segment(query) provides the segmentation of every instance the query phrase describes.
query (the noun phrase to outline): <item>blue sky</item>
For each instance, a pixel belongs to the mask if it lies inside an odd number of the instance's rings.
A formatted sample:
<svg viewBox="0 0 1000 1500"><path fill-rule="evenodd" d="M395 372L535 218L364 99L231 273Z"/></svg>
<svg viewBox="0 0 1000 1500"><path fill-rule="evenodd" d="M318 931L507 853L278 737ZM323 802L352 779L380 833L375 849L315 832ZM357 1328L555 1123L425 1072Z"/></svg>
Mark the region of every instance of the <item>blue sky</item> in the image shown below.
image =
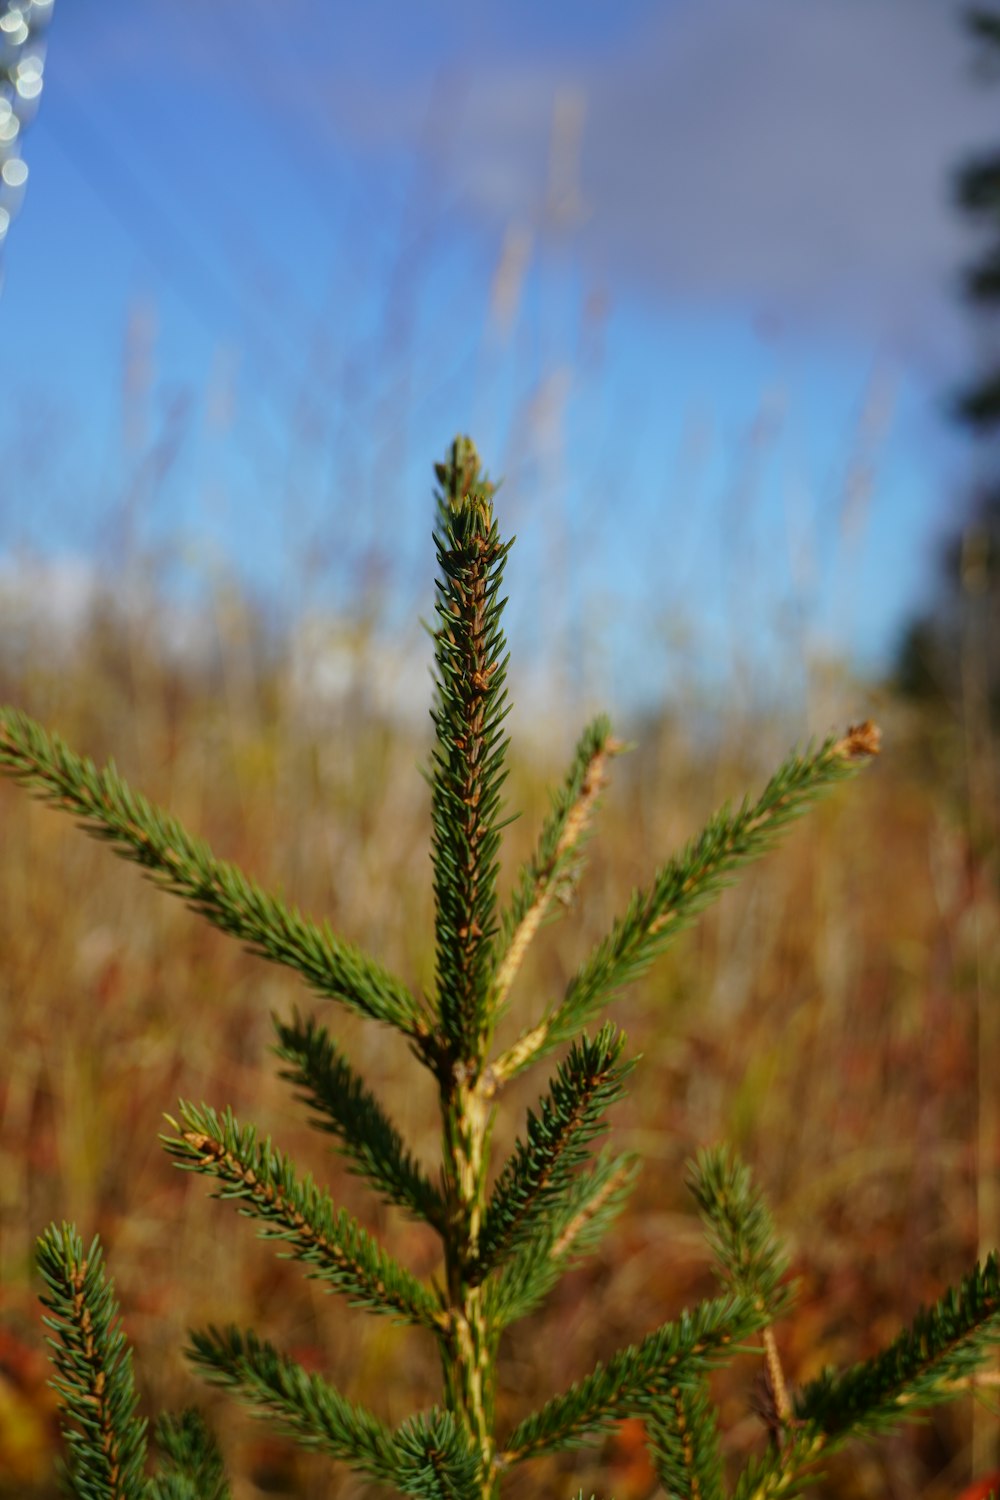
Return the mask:
<svg viewBox="0 0 1000 1500"><path fill-rule="evenodd" d="M492 471L504 474L503 519L520 536L510 576L514 644L537 637L572 684L628 702L682 681L750 680L765 693L821 653L877 670L932 582L936 542L960 514L977 458L945 416L949 393L968 373L977 341L954 287L974 242L949 205L949 172L971 151L996 143L996 91L977 83L959 6L931 0L637 0L615 4L343 4L338 0L132 0L126 8L55 0L40 107L23 140L31 176L2 253L0 459L5 475L0 578L40 558L53 580L113 575L122 558L150 553L173 590L236 575L280 618L363 606L386 636L429 608L430 464L457 430L474 434Z"/></svg>

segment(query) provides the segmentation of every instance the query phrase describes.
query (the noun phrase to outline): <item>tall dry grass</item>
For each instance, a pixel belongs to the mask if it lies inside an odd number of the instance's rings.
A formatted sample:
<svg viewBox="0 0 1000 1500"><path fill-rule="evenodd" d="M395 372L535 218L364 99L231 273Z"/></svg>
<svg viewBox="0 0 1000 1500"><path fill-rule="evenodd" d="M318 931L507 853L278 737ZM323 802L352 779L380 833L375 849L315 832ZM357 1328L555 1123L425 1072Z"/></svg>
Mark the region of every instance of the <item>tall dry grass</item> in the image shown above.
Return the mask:
<svg viewBox="0 0 1000 1500"><path fill-rule="evenodd" d="M983 933L996 935L998 906L949 785L928 774L920 725L887 700L883 764L818 810L700 922L616 1009L643 1061L613 1129L646 1163L632 1207L599 1257L564 1283L543 1313L513 1331L503 1349L503 1400L512 1417L676 1309L706 1284L706 1257L681 1183L683 1162L700 1144L727 1136L752 1163L792 1244L804 1298L782 1348L792 1380L871 1351L970 1262L977 1245L977 1182L998 1163L977 1160L977 1002L983 988ZM0 986L0 1423L0 1494L49 1496L54 1432L32 1276L33 1238L51 1218L70 1218L106 1243L149 1406L207 1403L231 1460L236 1495L363 1496L370 1486L304 1457L193 1384L180 1353L187 1327L211 1320L252 1323L392 1421L435 1399L439 1378L428 1346L323 1296L162 1155L156 1137L179 1094L223 1106L256 1121L421 1273L435 1268L435 1245L425 1231L372 1202L312 1133L269 1060L269 1012L317 1008L428 1163L436 1154L436 1108L424 1077L390 1036L311 999L289 975L247 955L21 791L0 785ZM427 747L419 729L364 709L369 660L358 646L356 691L324 711L303 714L280 654L232 599L214 621L220 643L211 666L171 665L152 626L96 610L69 660L47 662L41 643L0 663L1 691L99 761L113 754L128 778L230 857L424 988L433 978L427 787L417 771ZM758 782L793 725L729 724L721 711L714 730L665 715L638 728L639 748L618 764L575 912L543 936L525 972L512 1026L553 993L653 865L695 830L717 802ZM825 1492L843 1497L955 1494L967 1467L968 1416L958 1409L937 1414L923 1432L850 1457ZM512 1497L595 1488L634 1500L654 1489L630 1428L604 1450L510 1487ZM508 832L506 865L525 855L575 728L558 721L526 757L514 746L509 802L525 814ZM513 1092L495 1143L501 1157L541 1084L530 1076ZM745 1390L723 1393L738 1443L753 1440Z"/></svg>

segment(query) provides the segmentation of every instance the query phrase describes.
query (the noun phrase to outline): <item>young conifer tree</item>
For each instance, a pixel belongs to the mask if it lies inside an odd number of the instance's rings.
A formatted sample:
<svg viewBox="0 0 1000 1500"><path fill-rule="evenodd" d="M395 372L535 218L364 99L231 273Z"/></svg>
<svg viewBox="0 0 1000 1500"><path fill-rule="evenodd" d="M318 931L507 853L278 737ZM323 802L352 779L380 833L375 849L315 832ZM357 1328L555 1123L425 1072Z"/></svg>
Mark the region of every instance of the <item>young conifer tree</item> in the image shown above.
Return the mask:
<svg viewBox="0 0 1000 1500"><path fill-rule="evenodd" d="M566 907L617 744L604 717L586 727L531 857L502 905L497 887L506 737L501 584L507 550L493 513L493 491L470 440L458 438L438 471L435 742L430 769L437 983L421 998L367 955L264 890L124 783L112 763L101 772L16 710L0 709L0 767L143 867L152 880L267 958L295 969L315 993L401 1033L437 1085L442 1125L440 1174L430 1177L324 1025L297 1015L275 1022L281 1068L320 1127L380 1196L434 1228L442 1244L441 1273L421 1282L256 1129L205 1104L181 1103L163 1144L180 1167L204 1175L314 1277L355 1304L419 1329L436 1342L442 1363L442 1402L394 1428L268 1343L257 1331L212 1327L192 1333L188 1353L196 1368L299 1441L417 1500L496 1500L514 1467L594 1441L625 1417L641 1417L664 1492L681 1500L760 1500L799 1493L828 1455L853 1438L873 1436L954 1395L1000 1335L1000 1274L994 1257L925 1311L879 1357L788 1391L772 1328L793 1306L781 1244L747 1170L724 1147L698 1156L689 1178L717 1264L721 1293L653 1329L502 1433L495 1422L498 1342L503 1331L539 1304L565 1271L593 1249L626 1198L637 1168L633 1158L593 1147L631 1069L621 1031L599 1019L609 1001L652 962L739 868L760 855L813 799L851 774L878 749L878 733L869 723L784 760L758 798L718 812L695 839L657 870L565 986L502 1050L493 1041L530 941ZM223 1500L229 1493L215 1442L196 1412L159 1419L154 1434L159 1466L153 1475L120 1317L96 1239L87 1251L74 1226L50 1226L37 1250L66 1439L66 1488L84 1500ZM760 1353L767 1395L761 1452L727 1477L708 1378L712 1369L748 1347ZM561 1056L512 1153L490 1185L490 1137L507 1083L559 1049Z"/></svg>

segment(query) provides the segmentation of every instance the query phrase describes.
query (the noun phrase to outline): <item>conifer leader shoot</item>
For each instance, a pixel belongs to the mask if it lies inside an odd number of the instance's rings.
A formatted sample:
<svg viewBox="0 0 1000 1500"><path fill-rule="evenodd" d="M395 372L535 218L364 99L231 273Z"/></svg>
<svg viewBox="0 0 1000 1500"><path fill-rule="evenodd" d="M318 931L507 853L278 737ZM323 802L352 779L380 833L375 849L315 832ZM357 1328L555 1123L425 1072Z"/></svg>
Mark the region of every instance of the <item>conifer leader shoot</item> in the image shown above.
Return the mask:
<svg viewBox="0 0 1000 1500"><path fill-rule="evenodd" d="M427 1281L414 1275L255 1127L209 1105L182 1102L163 1144L179 1166L204 1176L327 1290L436 1340L442 1364L442 1402L394 1428L251 1330L209 1328L192 1333L189 1355L196 1368L304 1444L416 1500L498 1500L506 1473L525 1462L592 1442L626 1416L644 1420L652 1461L667 1493L682 1500L761 1500L798 1493L826 1453L950 1398L1000 1335L1000 1283L995 1258L925 1312L879 1357L789 1392L771 1330L792 1305L783 1250L747 1170L724 1148L700 1154L690 1180L718 1266L721 1293L642 1335L534 1411L497 1430L497 1353L500 1334L538 1305L565 1271L594 1248L624 1203L637 1171L634 1157L594 1146L631 1070L622 1032L605 1023L591 1036L584 1030L626 983L635 980L741 867L762 854L807 805L878 751L878 730L867 722L783 762L758 798L718 812L684 850L660 865L560 994L532 1008L515 1043L494 1053L495 1022L512 1000L525 952L542 926L572 905L585 847L618 744L603 716L586 727L531 855L502 906L498 886L507 711L501 585L509 543L501 539L490 484L469 439L457 438L437 472L434 746L430 770L436 957L435 991L424 998L324 925L289 908L128 787L111 764L102 772L16 710L0 709L0 768L82 823L213 924L299 974L315 994L398 1031L437 1082L443 1135L438 1176L416 1162L388 1113L317 1018L274 1019L281 1070L317 1124L380 1197L432 1227L441 1241L441 1270ZM117 1305L95 1240L88 1253L73 1226L49 1227L37 1250L66 1436L70 1492L89 1500L226 1500L229 1492L215 1442L197 1413L160 1420L154 1433L160 1468L153 1477ZM712 1368L750 1345L763 1359L766 1452L745 1462L730 1491L708 1378ZM505 1082L562 1045L570 1044L490 1190L490 1139Z"/></svg>

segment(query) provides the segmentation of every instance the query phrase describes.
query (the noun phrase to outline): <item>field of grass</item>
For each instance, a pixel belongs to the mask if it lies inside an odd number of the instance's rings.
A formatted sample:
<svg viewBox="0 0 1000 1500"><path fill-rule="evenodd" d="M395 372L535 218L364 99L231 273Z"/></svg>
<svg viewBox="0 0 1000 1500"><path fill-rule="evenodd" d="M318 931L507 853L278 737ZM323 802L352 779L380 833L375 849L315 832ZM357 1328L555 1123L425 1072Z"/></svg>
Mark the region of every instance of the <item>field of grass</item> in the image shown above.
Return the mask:
<svg viewBox="0 0 1000 1500"><path fill-rule="evenodd" d="M616 1143L639 1151L645 1165L631 1206L598 1257L569 1277L538 1316L512 1330L503 1348L503 1415L512 1419L709 1288L708 1258L683 1183L683 1165L701 1144L728 1137L752 1165L790 1242L802 1301L778 1340L792 1382L871 1352L1000 1236L991 1190L999 1165L987 1044L995 1033L1000 917L993 841L971 825L959 727L925 723L885 693L874 708L885 733L882 759L824 803L714 908L614 1010L642 1061L612 1122ZM196 1180L173 1169L156 1139L179 1096L204 1101L256 1122L422 1275L436 1269L434 1238L370 1198L306 1123L270 1057L270 1012L319 1011L426 1163L436 1160L436 1105L426 1078L391 1036L316 1001L288 974L248 955L18 788L0 785L0 1415L0 1495L38 1500L53 1494L54 1422L32 1264L34 1237L53 1217L101 1234L118 1287L148 1409L202 1402L224 1442L237 1496L358 1497L379 1492L339 1468L304 1457L195 1382L180 1355L187 1328L211 1321L249 1323L392 1422L437 1399L439 1377L431 1345L322 1295ZM0 699L20 706L99 762L113 754L126 777L228 857L424 989L433 979L428 790L418 771L428 749L420 731L366 710L364 692L306 714L290 692L279 653L265 652L243 616L227 622L213 668L170 666L150 631L96 614L69 661L26 645L0 652ZM711 728L673 713L626 729L639 745L617 763L575 909L541 938L520 982L510 1026L518 1026L555 992L637 885L725 799L759 787L801 726L730 719L722 705ZM956 1496L970 1477L971 1404L960 1401L908 1434L850 1454L821 1493L846 1499ZM636 1432L627 1425L604 1450L511 1481L510 1500L591 1492L638 1500L656 1490ZM525 855L579 725L555 722L526 755L513 746L505 869ZM721 1392L735 1454L761 1440L748 1383ZM513 1089L495 1139L500 1161L544 1081L532 1072ZM858 689L857 718L872 712L868 693Z"/></svg>

